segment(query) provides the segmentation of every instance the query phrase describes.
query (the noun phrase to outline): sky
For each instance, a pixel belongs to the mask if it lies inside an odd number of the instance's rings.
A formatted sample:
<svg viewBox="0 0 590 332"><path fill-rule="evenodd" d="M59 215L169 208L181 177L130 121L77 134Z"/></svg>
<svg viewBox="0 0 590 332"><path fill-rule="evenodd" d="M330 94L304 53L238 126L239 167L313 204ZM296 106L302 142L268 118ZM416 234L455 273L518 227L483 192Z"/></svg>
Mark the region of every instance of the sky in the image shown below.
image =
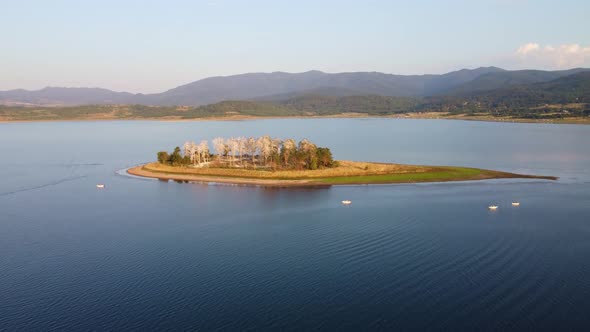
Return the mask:
<svg viewBox="0 0 590 332"><path fill-rule="evenodd" d="M508 69L559 69L590 66L590 1L500 0L383 1L311 0L205 0L201 1L67 0L0 0L0 90L21 88L38 89L48 86L81 87L100 87L118 91L150 93L159 92L206 77L254 72L301 72L312 70L331 72L374 71L397 74L443 73L459 69L493 65Z"/></svg>

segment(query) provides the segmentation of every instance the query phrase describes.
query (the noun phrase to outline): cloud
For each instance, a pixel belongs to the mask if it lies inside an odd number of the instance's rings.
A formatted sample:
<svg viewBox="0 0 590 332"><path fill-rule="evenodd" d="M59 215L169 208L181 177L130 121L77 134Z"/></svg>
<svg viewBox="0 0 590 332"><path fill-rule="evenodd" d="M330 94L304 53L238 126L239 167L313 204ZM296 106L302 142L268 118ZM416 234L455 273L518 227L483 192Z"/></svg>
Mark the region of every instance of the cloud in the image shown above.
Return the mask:
<svg viewBox="0 0 590 332"><path fill-rule="evenodd" d="M517 55L524 56L529 53L535 51L536 51L540 48L539 44L535 43L527 43L518 48L518 49L516 52Z"/></svg>
<svg viewBox="0 0 590 332"><path fill-rule="evenodd" d="M560 69L576 67L590 66L590 46L582 46L578 44L564 44L555 46L549 45L542 46L537 43L530 42L521 46L516 50L514 54L516 62L521 66L530 67L541 67L553 69Z"/></svg>

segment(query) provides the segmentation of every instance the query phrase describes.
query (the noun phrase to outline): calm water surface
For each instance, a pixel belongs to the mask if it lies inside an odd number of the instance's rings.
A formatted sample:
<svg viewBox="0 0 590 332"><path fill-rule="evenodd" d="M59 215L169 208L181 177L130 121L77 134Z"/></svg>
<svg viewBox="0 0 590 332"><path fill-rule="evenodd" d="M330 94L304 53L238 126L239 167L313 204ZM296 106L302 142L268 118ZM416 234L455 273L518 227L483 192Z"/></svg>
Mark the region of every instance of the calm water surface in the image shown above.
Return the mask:
<svg viewBox="0 0 590 332"><path fill-rule="evenodd" d="M386 119L295 119L234 122L79 122L0 124L0 330L363 330L590 330L590 126ZM154 159L156 150L169 150L187 140L210 139L219 136L265 135L311 139L320 145L331 147L336 158L420 164L463 165L526 173L561 176L558 182L535 180L501 180L480 182L408 185L347 186L324 189L269 189L253 187L169 183L118 175L117 170ZM487 211L490 202L500 204L498 212ZM352 207L341 206L342 199L352 199ZM96 183L106 183L106 190L96 190ZM519 208L509 206L514 199L522 202Z"/></svg>

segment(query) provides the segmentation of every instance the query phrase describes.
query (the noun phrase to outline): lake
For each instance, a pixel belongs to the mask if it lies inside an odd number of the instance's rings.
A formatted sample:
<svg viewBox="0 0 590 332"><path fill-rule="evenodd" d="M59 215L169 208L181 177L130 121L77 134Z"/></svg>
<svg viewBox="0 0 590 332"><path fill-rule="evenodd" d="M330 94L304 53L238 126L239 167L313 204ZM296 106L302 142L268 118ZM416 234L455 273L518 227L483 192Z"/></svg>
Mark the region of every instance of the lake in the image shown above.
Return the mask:
<svg viewBox="0 0 590 332"><path fill-rule="evenodd" d="M380 119L276 119L249 121L187 122L124 121L100 122L2 123L0 131L0 330L368 330L590 330L590 126L498 123L440 120ZM124 176L123 168L154 160L157 150L171 150L189 140L213 139L218 136L265 136L308 138L319 145L330 147L336 159L477 167L521 173L560 176L558 181L510 179L475 182L393 185L343 186L319 189L288 189L168 182ZM343 198L353 200L352 206L341 206ZM486 209L492 203L500 205L496 212ZM509 205L514 199L521 202L520 208ZM94 186L99 183L107 184L103 191Z"/></svg>

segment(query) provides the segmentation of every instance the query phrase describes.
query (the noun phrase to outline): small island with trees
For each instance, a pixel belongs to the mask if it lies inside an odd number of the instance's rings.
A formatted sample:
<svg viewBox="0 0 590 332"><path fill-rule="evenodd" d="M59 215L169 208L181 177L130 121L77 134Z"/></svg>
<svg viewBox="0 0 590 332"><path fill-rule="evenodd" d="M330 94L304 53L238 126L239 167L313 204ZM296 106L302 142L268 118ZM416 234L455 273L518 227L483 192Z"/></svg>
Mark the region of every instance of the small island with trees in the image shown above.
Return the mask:
<svg viewBox="0 0 590 332"><path fill-rule="evenodd" d="M130 168L127 173L137 176L180 181L203 182L212 182L266 186L312 186L358 184L384 184L430 182L459 181L507 178L522 178L556 180L556 177L548 176L527 175L473 168L450 166L427 166L384 163L334 160L330 148L320 147L306 139L297 142L293 139L280 139L264 136L258 137L216 138L212 140L212 151L206 139L199 143L187 142L182 147L177 147L171 152L161 151L157 153L157 161Z"/></svg>

